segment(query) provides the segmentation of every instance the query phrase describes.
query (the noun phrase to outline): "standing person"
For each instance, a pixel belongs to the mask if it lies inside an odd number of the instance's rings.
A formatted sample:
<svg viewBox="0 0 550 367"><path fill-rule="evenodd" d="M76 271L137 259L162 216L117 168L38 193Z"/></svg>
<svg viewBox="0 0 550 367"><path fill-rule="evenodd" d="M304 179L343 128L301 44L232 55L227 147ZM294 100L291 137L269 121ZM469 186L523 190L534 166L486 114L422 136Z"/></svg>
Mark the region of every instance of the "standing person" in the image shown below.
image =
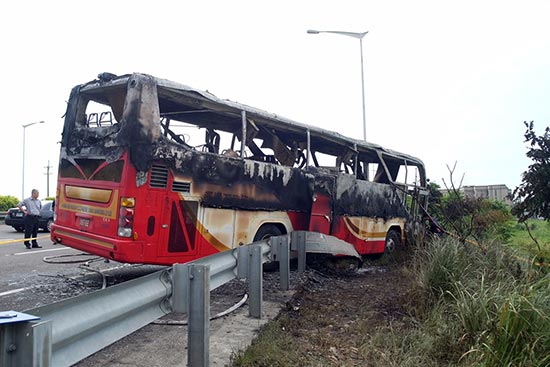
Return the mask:
<svg viewBox="0 0 550 367"><path fill-rule="evenodd" d="M25 240L24 244L27 249L31 249L31 244L29 241L32 237L32 248L41 248L42 246L38 245L37 240L37 236L41 206L41 202L38 198L39 194L39 190L33 189L30 197L25 199L20 202L17 206L25 215L24 220L24 236Z"/></svg>

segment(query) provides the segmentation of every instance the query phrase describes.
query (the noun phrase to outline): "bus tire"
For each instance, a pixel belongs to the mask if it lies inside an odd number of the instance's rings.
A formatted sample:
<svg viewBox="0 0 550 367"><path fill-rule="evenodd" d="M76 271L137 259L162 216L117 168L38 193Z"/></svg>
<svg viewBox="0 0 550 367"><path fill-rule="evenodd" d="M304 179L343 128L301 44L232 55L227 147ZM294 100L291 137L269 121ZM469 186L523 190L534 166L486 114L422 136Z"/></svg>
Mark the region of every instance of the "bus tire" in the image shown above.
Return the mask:
<svg viewBox="0 0 550 367"><path fill-rule="evenodd" d="M387 234L385 242L385 246L384 253L389 254L394 253L397 251L401 248L401 238L398 232L394 230L390 230Z"/></svg>
<svg viewBox="0 0 550 367"><path fill-rule="evenodd" d="M278 236L283 234L281 230L277 225L273 224L264 224L259 228L254 237L254 242L267 239L274 236ZM268 272L273 272L279 270L279 261L272 261L263 264L263 271Z"/></svg>
<svg viewBox="0 0 550 367"><path fill-rule="evenodd" d="M277 225L273 224L264 224L259 228L254 237L254 242L262 240L264 240L270 237L282 235L283 234L281 230Z"/></svg>

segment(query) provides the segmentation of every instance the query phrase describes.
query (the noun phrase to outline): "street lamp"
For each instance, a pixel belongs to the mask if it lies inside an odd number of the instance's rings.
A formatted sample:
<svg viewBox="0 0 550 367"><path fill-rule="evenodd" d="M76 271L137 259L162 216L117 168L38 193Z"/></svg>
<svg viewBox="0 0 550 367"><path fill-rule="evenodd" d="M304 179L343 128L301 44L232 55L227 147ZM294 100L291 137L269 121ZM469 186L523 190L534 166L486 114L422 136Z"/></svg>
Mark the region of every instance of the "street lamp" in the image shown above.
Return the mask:
<svg viewBox="0 0 550 367"><path fill-rule="evenodd" d="M23 129L23 143L22 147L23 151L22 158L22 195L21 199L22 201L25 197L25 136L26 128L33 125L37 124L41 124L45 122L46 121L40 121L36 122L33 122L28 124L24 124L22 125Z"/></svg>
<svg viewBox="0 0 550 367"><path fill-rule="evenodd" d="M362 101L363 123L363 140L366 141L366 127L365 104L365 95L364 80L363 57L362 39L363 39L369 31L361 32L334 31L332 31L307 30L307 34L312 34L329 33L347 36L359 39L360 43L360 52L361 70L362 92Z"/></svg>

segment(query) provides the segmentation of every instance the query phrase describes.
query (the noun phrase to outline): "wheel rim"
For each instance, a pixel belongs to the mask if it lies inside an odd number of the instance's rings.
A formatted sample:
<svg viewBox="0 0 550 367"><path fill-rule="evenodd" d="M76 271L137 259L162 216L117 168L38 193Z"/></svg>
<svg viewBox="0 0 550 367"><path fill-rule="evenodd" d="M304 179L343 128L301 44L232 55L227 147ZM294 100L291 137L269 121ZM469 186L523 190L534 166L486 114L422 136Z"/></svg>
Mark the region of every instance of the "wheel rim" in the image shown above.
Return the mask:
<svg viewBox="0 0 550 367"><path fill-rule="evenodd" d="M395 242L392 237L387 240L386 247L387 251L389 252L393 252L395 249Z"/></svg>

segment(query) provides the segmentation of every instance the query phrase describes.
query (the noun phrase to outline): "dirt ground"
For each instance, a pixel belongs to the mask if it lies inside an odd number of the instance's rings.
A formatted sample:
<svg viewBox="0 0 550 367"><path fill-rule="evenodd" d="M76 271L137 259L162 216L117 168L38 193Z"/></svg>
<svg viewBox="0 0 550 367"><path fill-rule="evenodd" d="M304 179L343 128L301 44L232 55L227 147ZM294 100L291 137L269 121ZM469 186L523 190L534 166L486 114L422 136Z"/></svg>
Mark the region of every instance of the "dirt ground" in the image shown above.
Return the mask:
<svg viewBox="0 0 550 367"><path fill-rule="evenodd" d="M406 315L404 305L412 281L405 276L403 261L380 261L367 264L356 273L338 273L322 271L309 271L306 279L280 313L278 317L292 338L291 346L300 355L298 364L306 366L370 366L367 357L368 353L361 349L370 334L378 329L392 325ZM262 362L254 365L264 365Z"/></svg>

